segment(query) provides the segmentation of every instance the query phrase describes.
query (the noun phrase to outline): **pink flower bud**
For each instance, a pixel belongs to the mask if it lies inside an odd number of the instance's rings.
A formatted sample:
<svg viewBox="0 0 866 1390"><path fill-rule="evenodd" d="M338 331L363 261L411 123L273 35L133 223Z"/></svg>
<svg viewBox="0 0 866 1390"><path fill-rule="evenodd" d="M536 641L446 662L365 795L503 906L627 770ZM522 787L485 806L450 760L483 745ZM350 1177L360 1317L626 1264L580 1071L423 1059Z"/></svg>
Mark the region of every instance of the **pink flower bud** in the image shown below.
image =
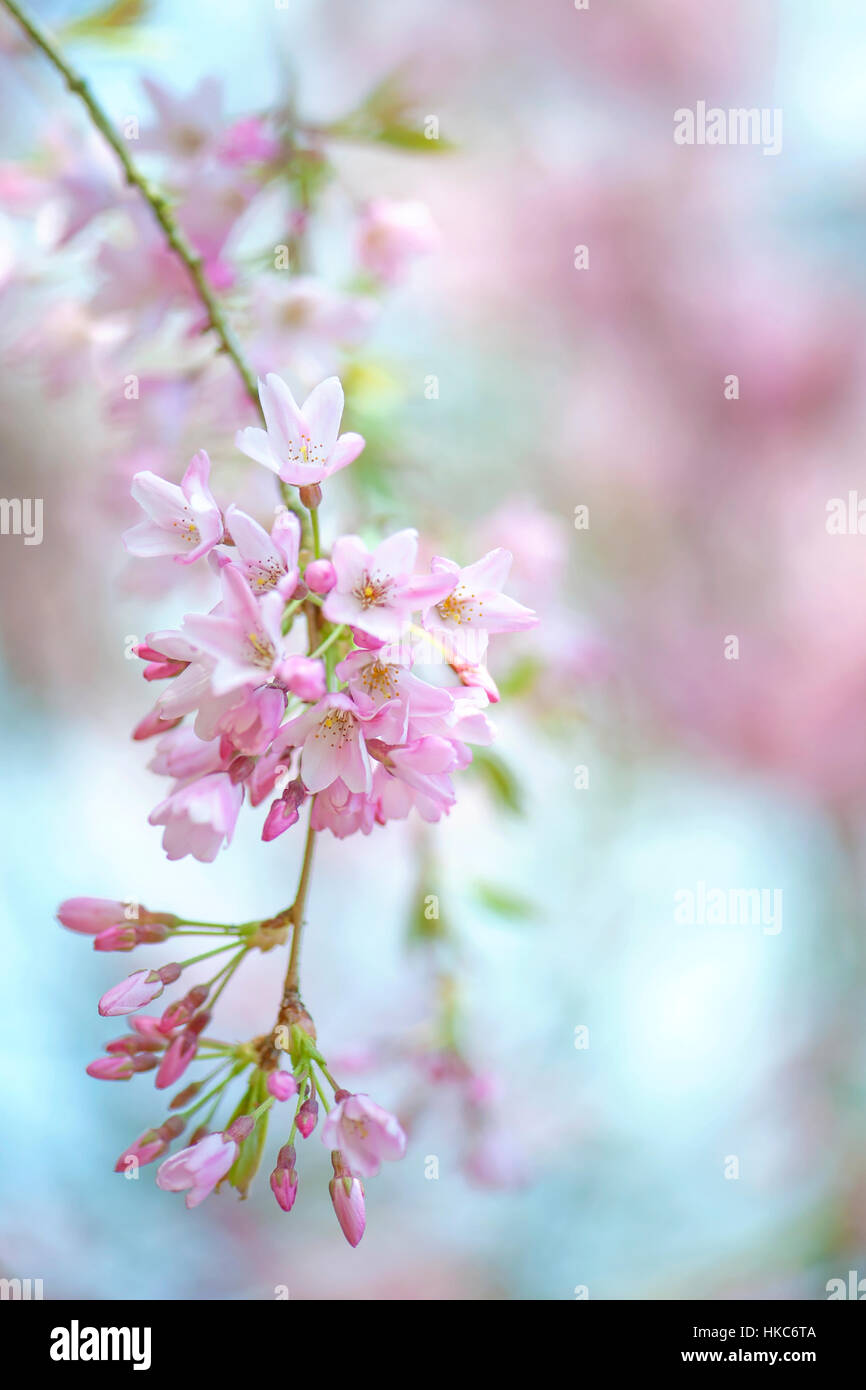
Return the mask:
<svg viewBox="0 0 866 1390"><path fill-rule="evenodd" d="M486 667L482 665L463 665L455 664L453 668L464 686L482 688L492 704L500 701L500 694L495 682Z"/></svg>
<svg viewBox="0 0 866 1390"><path fill-rule="evenodd" d="M326 669L323 661L317 658L294 655L279 663L275 673L289 691L303 701L314 702L323 697L327 688Z"/></svg>
<svg viewBox="0 0 866 1390"><path fill-rule="evenodd" d="M164 659L155 662L151 662L145 666L142 673L145 680L150 681L166 679L176 676L185 670L190 663L186 662Z"/></svg>
<svg viewBox="0 0 866 1390"><path fill-rule="evenodd" d="M163 1034L170 1034L175 1028L186 1026L191 1020L193 1015L207 999L209 988L203 985L193 987L182 999L172 1003L167 1007L158 1023L159 1031Z"/></svg>
<svg viewBox="0 0 866 1390"><path fill-rule="evenodd" d="M161 1046L165 1046L165 1039L159 1029L159 1020L152 1016L140 1014L129 1020L129 1026L144 1038L157 1042Z"/></svg>
<svg viewBox="0 0 866 1390"><path fill-rule="evenodd" d="M255 767L256 761L254 757L246 755L235 757L227 770L230 779L233 784L237 784L242 782L248 777Z"/></svg>
<svg viewBox="0 0 866 1390"><path fill-rule="evenodd" d="M174 1084L183 1074L196 1055L198 1043L197 1035L186 1030L173 1039L161 1061L155 1081L156 1089L164 1089Z"/></svg>
<svg viewBox="0 0 866 1390"><path fill-rule="evenodd" d="M151 1054L139 1053L132 1058L133 1067L133 1071L137 1073L144 1072L151 1070L158 1066L158 1059Z"/></svg>
<svg viewBox="0 0 866 1390"><path fill-rule="evenodd" d="M277 1168L282 1169L293 1169L296 1164L296 1152L293 1144L285 1144L279 1151L277 1158Z"/></svg>
<svg viewBox="0 0 866 1390"><path fill-rule="evenodd" d="M160 661L165 659L164 654L160 652L146 643L135 643L131 649L132 653L144 661Z"/></svg>
<svg viewBox="0 0 866 1390"><path fill-rule="evenodd" d="M133 1057L126 1055L113 1055L97 1059L89 1064L85 1070L88 1075L97 1079L112 1080L129 1080L134 1073Z"/></svg>
<svg viewBox="0 0 866 1390"><path fill-rule="evenodd" d="M297 804L294 798L285 794L274 800L269 809L262 831L262 840L268 842L276 838L299 820L299 812Z"/></svg>
<svg viewBox="0 0 866 1390"><path fill-rule="evenodd" d="M101 931L94 939L94 949L100 951L125 951L133 949L137 944L153 944L165 940L169 933L169 928L164 922L148 923L131 923L125 924L118 924Z"/></svg>
<svg viewBox="0 0 866 1390"><path fill-rule="evenodd" d="M287 1101L298 1093L298 1085L291 1073L282 1071L269 1072L266 1084L268 1092L277 1100L283 1102Z"/></svg>
<svg viewBox="0 0 866 1390"><path fill-rule="evenodd" d="M107 991L99 1001L98 1012L102 1017L110 1017L131 1013L150 1003L163 992L163 982L159 977L152 979L153 972L141 970L134 973Z"/></svg>
<svg viewBox="0 0 866 1390"><path fill-rule="evenodd" d="M370 634L365 633L359 628L352 627L351 631L356 647L365 650L376 650L384 645L383 640Z"/></svg>
<svg viewBox="0 0 866 1390"><path fill-rule="evenodd" d="M79 933L95 935L115 925L126 921L126 911L129 905L120 901L86 897L79 897L64 901L60 906L57 913L58 920L67 928Z"/></svg>
<svg viewBox="0 0 866 1390"><path fill-rule="evenodd" d="M319 595L325 595L334 587L337 581L336 570L329 559L317 559L308 564L304 572L304 580L310 590Z"/></svg>
<svg viewBox="0 0 866 1390"><path fill-rule="evenodd" d="M336 1159L332 1156L336 1176L329 1183L329 1191L336 1215L342 1231L349 1244L354 1248L358 1245L364 1233L366 1223L364 1193L361 1181L345 1173L341 1168L338 1153Z"/></svg>
<svg viewBox="0 0 866 1390"><path fill-rule="evenodd" d="M137 741L142 741L165 733L174 728L182 722L182 716L174 719L165 720L160 718L158 710L154 709L144 716L135 727L132 734L132 738Z"/></svg>
<svg viewBox="0 0 866 1390"><path fill-rule="evenodd" d="M134 1159L137 1166L143 1166L154 1161L164 1153L171 1142L184 1128L184 1122L178 1117L171 1117L160 1127L146 1131L135 1140L118 1158L114 1172L126 1172L132 1165L129 1160Z"/></svg>
<svg viewBox="0 0 866 1390"><path fill-rule="evenodd" d="M194 1082L187 1086L170 1101L170 1109L181 1109L186 1107L196 1096L202 1088L202 1082Z"/></svg>
<svg viewBox="0 0 866 1390"><path fill-rule="evenodd" d="M232 1123L225 1131L225 1138L240 1143L244 1140L249 1137L255 1127L255 1121L251 1116L245 1115L237 1118Z"/></svg>
<svg viewBox="0 0 866 1390"><path fill-rule="evenodd" d="M111 1054L123 1054L134 1055L140 1052L152 1052L161 1051L165 1045L165 1038L157 1040L148 1039L132 1033L113 1040L106 1044L105 1051Z"/></svg>
<svg viewBox="0 0 866 1390"><path fill-rule="evenodd" d="M135 925L131 923L126 925L119 924L106 928L98 933L94 938L93 945L94 950L106 952L131 950L137 945L137 933Z"/></svg>
<svg viewBox="0 0 866 1390"><path fill-rule="evenodd" d="M299 1184L297 1172L293 1169L276 1167L269 1179L271 1189L278 1204L283 1211L290 1212L294 1204Z"/></svg>
<svg viewBox="0 0 866 1390"><path fill-rule="evenodd" d="M298 1130L304 1138L308 1137L316 1127L318 1116L318 1105L315 1097L309 1097L301 1106L297 1114L296 1121Z"/></svg>

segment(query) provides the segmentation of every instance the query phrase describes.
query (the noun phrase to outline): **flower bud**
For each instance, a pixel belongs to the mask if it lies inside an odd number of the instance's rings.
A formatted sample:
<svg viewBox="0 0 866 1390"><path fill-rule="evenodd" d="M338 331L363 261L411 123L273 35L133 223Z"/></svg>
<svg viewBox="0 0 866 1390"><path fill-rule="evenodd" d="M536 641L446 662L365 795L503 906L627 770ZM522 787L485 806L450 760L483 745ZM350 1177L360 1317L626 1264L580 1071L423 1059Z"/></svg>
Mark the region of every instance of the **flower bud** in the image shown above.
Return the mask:
<svg viewBox="0 0 866 1390"><path fill-rule="evenodd" d="M129 1080L134 1073L133 1058L128 1055L113 1055L99 1058L89 1064L85 1069L88 1075L97 1079L112 1080Z"/></svg>
<svg viewBox="0 0 866 1390"><path fill-rule="evenodd" d="M296 1170L278 1167L271 1173L269 1181L271 1189L278 1204L283 1211L288 1212L292 1209L297 1193L299 1182Z"/></svg>
<svg viewBox="0 0 866 1390"><path fill-rule="evenodd" d="M314 510L321 504L322 498L322 491L321 487L317 482L299 487L299 498L302 504L309 510Z"/></svg>
<svg viewBox="0 0 866 1390"><path fill-rule="evenodd" d="M234 759L227 770L230 780L235 785L242 782L248 777L255 767L256 763L256 759L248 755L241 755Z"/></svg>
<svg viewBox="0 0 866 1390"><path fill-rule="evenodd" d="M93 949L97 951L109 952L116 951L130 951L138 944L136 927L133 923L110 926L98 932L93 941Z"/></svg>
<svg viewBox="0 0 866 1390"><path fill-rule="evenodd" d="M298 1093L298 1084L290 1072L280 1071L275 1071L268 1074L266 1085L268 1092L277 1100L283 1102L287 1101Z"/></svg>
<svg viewBox="0 0 866 1390"><path fill-rule="evenodd" d="M282 797L275 799L272 803L263 826L261 839L267 843L276 838L298 821L299 817L298 807L294 798L284 793Z"/></svg>
<svg viewBox="0 0 866 1390"><path fill-rule="evenodd" d="M363 1186L360 1180L352 1177L343 1170L340 1153L332 1154L332 1162L335 1174L329 1185L329 1191L334 1209L343 1234L352 1248L357 1247L364 1233L366 1223L364 1193Z"/></svg>
<svg viewBox="0 0 866 1390"><path fill-rule="evenodd" d="M255 1127L255 1121L250 1115L245 1115L237 1118L232 1123L224 1132L226 1138L234 1141L240 1143L250 1135Z"/></svg>
<svg viewBox="0 0 866 1390"><path fill-rule="evenodd" d="M164 1089L172 1085L181 1077L196 1055L198 1044L198 1036L187 1029L172 1040L161 1062L155 1081L156 1089Z"/></svg>
<svg viewBox="0 0 866 1390"><path fill-rule="evenodd" d="M182 717L167 720L160 718L158 710L154 709L144 716L135 727L132 734L132 738L137 741L142 741L163 734L176 727L182 722Z"/></svg>
<svg viewBox="0 0 866 1390"><path fill-rule="evenodd" d="M337 581L336 569L329 559L317 559L308 564L304 572L304 580L310 590L319 595L325 595L333 589Z"/></svg>
<svg viewBox="0 0 866 1390"><path fill-rule="evenodd" d="M318 1120L318 1104L315 1098L311 1096L299 1108L296 1118L296 1122L298 1130L304 1138L309 1137L315 1128Z"/></svg>
<svg viewBox="0 0 866 1390"><path fill-rule="evenodd" d="M108 1017L131 1013L148 1004L161 995L163 991L163 982L158 973L141 970L134 973L107 991L99 1001L98 1011L101 1016Z"/></svg>
<svg viewBox="0 0 866 1390"><path fill-rule="evenodd" d="M126 914L129 904L115 900L87 897L79 897L66 900L59 907L57 913L58 920L67 928L78 933L95 935L115 925L126 921Z"/></svg>

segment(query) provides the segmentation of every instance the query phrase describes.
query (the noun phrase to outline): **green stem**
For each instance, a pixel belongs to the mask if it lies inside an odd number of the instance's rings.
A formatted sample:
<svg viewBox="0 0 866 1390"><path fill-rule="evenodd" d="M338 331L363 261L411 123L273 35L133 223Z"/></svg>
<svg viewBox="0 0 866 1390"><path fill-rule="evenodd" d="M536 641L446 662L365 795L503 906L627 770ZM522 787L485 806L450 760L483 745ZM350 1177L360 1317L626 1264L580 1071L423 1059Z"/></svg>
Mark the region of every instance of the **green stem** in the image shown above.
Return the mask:
<svg viewBox="0 0 866 1390"><path fill-rule="evenodd" d="M295 613L301 607L305 600L303 599L296 599L289 603L284 611L282 621L282 631L283 635L287 634L291 627Z"/></svg>
<svg viewBox="0 0 866 1390"><path fill-rule="evenodd" d="M35 18L30 16L13 0L0 0L3 6L63 78L69 90L81 100L95 126L115 153L123 169L128 184L136 188L148 204L169 245L184 265L197 295L207 314L209 327L214 331L223 352L230 358L242 381L249 398L262 415L255 376L246 360L234 331L226 318L204 271L203 258L188 239L175 219L168 201L139 170L131 157L128 149L84 79L67 61L49 34Z"/></svg>
<svg viewBox="0 0 866 1390"><path fill-rule="evenodd" d="M335 1092L340 1088L325 1065L319 1063L319 1068Z"/></svg>
<svg viewBox="0 0 866 1390"><path fill-rule="evenodd" d="M237 949L237 942L231 942L212 951L207 952L182 962L182 968L185 969L189 966L210 958L225 951Z"/></svg>
<svg viewBox="0 0 866 1390"><path fill-rule="evenodd" d="M318 508L312 508L310 511L310 518L313 538L314 554L316 559L320 558L321 554L320 534L319 527Z"/></svg>
<svg viewBox="0 0 866 1390"><path fill-rule="evenodd" d="M324 1090L312 1067L309 1072L315 1088L319 1096L327 1115L331 1110Z"/></svg>
<svg viewBox="0 0 866 1390"><path fill-rule="evenodd" d="M240 950L238 954L215 978L215 980L223 976L222 980L215 992L210 999L209 1008L212 1011L218 999L246 954L246 949L245 947Z"/></svg>
<svg viewBox="0 0 866 1390"><path fill-rule="evenodd" d="M311 658L319 657L347 630L347 626L343 624L336 626L329 635L315 650L310 653Z"/></svg>
<svg viewBox="0 0 866 1390"><path fill-rule="evenodd" d="M224 1089L238 1074L249 1066L249 1062L245 1061L236 1064L232 1071L209 1092L190 1107L180 1112L183 1117L187 1119L209 1101L212 1097L221 1093Z"/></svg>
<svg viewBox="0 0 866 1390"><path fill-rule="evenodd" d="M316 833L311 822L315 798L311 799L310 815L301 872L295 899L290 909L290 918L293 927L291 951L284 986L284 992L298 991L299 985L300 946L303 927L303 916L311 869Z"/></svg>

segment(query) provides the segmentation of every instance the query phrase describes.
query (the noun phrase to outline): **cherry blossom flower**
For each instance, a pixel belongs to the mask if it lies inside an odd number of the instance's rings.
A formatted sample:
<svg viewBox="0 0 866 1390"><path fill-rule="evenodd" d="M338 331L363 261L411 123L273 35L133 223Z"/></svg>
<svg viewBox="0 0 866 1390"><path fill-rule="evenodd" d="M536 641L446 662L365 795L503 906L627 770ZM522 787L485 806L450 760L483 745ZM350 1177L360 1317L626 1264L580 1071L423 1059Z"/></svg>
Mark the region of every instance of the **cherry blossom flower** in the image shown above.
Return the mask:
<svg viewBox="0 0 866 1390"><path fill-rule="evenodd" d="M279 142L269 133L263 120L256 115L240 119L222 133L217 150L218 159L230 165L253 163L267 163L277 158L280 151Z"/></svg>
<svg viewBox="0 0 866 1390"><path fill-rule="evenodd" d="M240 570L233 565L226 565L221 572L223 598L217 609L208 615L190 614L184 620L183 633L213 662L207 674L207 689L218 696L245 686L258 686L268 681L287 654L282 632L283 600L275 593L267 594L257 602Z"/></svg>
<svg viewBox="0 0 866 1390"><path fill-rule="evenodd" d="M370 731L375 728L372 722L379 714L369 701L364 706L344 692L330 692L307 711L283 726L281 737L282 745L301 747L300 771L304 785L310 793L320 792L340 778L350 792L369 793L372 783L372 770L365 740L365 724Z"/></svg>
<svg viewBox="0 0 866 1390"><path fill-rule="evenodd" d="M439 233L428 208L423 202L414 200L398 201L385 198L378 198L371 201L365 209L358 228L358 256L364 267L385 282L394 283L403 278L410 263L415 257L435 250L439 241Z"/></svg>
<svg viewBox="0 0 866 1390"><path fill-rule="evenodd" d="M226 511L226 529L234 543L234 550L226 557L243 572L253 593L260 595L275 587L286 597L290 597L298 582L298 553L300 541L300 524L296 515L287 509L279 510L269 535L256 521L232 504Z"/></svg>
<svg viewBox="0 0 866 1390"><path fill-rule="evenodd" d="M254 689L233 690L221 698L208 699L200 708L195 723L195 732L199 739L207 741L222 737L229 740L237 752L250 755L263 754L273 740L285 712L286 698L284 691L276 686L264 685ZM313 662L309 677L318 676L323 686L320 663ZM307 668L302 668L301 672L293 677L293 686L298 686ZM297 661L309 661L305 657Z"/></svg>
<svg viewBox="0 0 866 1390"><path fill-rule="evenodd" d="M179 95L152 79L143 77L142 82L156 114L156 125L140 132L139 147L144 150L170 154L179 159L199 160L214 148L223 127L221 83L218 78L205 75L188 94Z"/></svg>
<svg viewBox="0 0 866 1390"><path fill-rule="evenodd" d="M459 571L422 576L413 576L418 546L417 530L408 528L391 536L370 552L359 537L351 535L338 538L333 547L332 560L337 576L337 582L324 601L322 612L330 622L348 624L384 641L398 640L412 613L445 600L453 588Z"/></svg>
<svg viewBox="0 0 866 1390"><path fill-rule="evenodd" d="M257 330L250 344L250 355L255 366L288 359L303 380L315 380L333 371L340 360L340 349L353 346L362 340L374 324L381 308L373 296L345 294L310 276L280 276L270 277L253 290L253 315Z"/></svg>
<svg viewBox="0 0 866 1390"><path fill-rule="evenodd" d="M128 553L140 557L173 556L178 563L188 564L206 554L219 543L223 535L222 515L209 490L210 459L203 449L194 455L179 486L168 482L149 470L135 474L132 485L132 495L149 517L125 533L123 539Z"/></svg>
<svg viewBox="0 0 866 1390"><path fill-rule="evenodd" d="M338 1103L329 1113L322 1127L322 1140L330 1149L339 1149L347 1171L355 1177L371 1177L378 1173L382 1160L394 1161L403 1157L406 1146L406 1136L398 1120L364 1094L351 1094L337 1092Z"/></svg>
<svg viewBox="0 0 866 1390"><path fill-rule="evenodd" d="M364 448L364 439L357 433L339 434L344 402L343 389L337 376L328 378L313 389L299 408L290 389L280 377L271 372L259 386L259 395L267 429L249 427L239 432L236 441L241 451L277 474L282 481L302 487L317 484L354 461Z"/></svg>
<svg viewBox="0 0 866 1390"><path fill-rule="evenodd" d="M511 553L501 548L492 551L470 566L461 568L450 559L435 557L431 567L434 574L452 577L452 587L443 598L433 600L423 615L423 626L440 641L449 658L463 658L475 667L483 660L488 634L525 630L536 625L539 619L532 611L502 593L511 565Z"/></svg>
<svg viewBox="0 0 866 1390"><path fill-rule="evenodd" d="M372 797L350 791L342 779L338 779L315 797L311 817L311 824L315 830L329 829L336 838L342 839L359 831L368 836L375 825L375 804Z"/></svg>
<svg viewBox="0 0 866 1390"><path fill-rule="evenodd" d="M201 862L212 862L223 844L228 845L231 841L243 799L243 787L234 783L227 772L218 772L199 778L180 787L154 809L148 818L150 824L165 827L162 842L167 858L175 860L190 854Z"/></svg>
<svg viewBox="0 0 866 1390"><path fill-rule="evenodd" d="M165 1191L187 1191L186 1205L189 1210L200 1204L227 1174L238 1156L238 1144L220 1132L207 1135L196 1143L165 1160L158 1170L156 1180L158 1186Z"/></svg>
<svg viewBox="0 0 866 1390"><path fill-rule="evenodd" d="M411 721L441 720L453 713L454 697L448 687L434 686L416 676L401 660L402 649L389 646L383 646L375 649L363 649L352 651L337 667L337 676L346 681L351 694L370 699L377 708L388 702L395 702L402 712L402 737L407 736Z"/></svg>

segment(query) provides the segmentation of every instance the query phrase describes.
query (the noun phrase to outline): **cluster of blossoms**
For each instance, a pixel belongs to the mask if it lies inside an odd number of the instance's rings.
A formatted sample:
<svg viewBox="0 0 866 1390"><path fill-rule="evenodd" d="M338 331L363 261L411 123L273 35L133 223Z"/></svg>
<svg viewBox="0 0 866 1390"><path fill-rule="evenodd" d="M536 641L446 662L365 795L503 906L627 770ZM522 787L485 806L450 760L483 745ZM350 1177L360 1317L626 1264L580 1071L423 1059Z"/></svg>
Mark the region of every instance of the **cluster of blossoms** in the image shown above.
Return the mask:
<svg viewBox="0 0 866 1390"><path fill-rule="evenodd" d="M285 382L270 374L259 390L267 429L248 428L237 435L240 448L298 490L314 519L312 549L305 548L299 512L281 508L269 532L233 504L223 514L208 488L208 456L196 454L178 487L148 472L135 475L133 494L148 516L124 537L133 556L171 555L183 565L208 555L220 582L220 601L208 615L188 614L178 630L151 633L139 648L147 679L168 682L135 737L158 736L152 769L173 779L170 794L152 811L151 822L164 827L164 848L172 860L187 854L208 862L231 837L245 796L255 806L273 796L261 835L270 841L296 822L305 799L313 796L312 825L341 837L408 815L413 806L426 821L437 821L455 802L451 775L471 761L470 743L489 744L494 734L484 708L499 696L484 663L489 634L532 626L532 612L501 593L511 556L498 549L466 568L436 557L427 573L416 573L417 532L406 528L369 549L357 535L337 537L329 557L319 551L317 513L322 481L357 457L364 445L360 435L339 432L344 397L337 377L323 381L299 408ZM435 664L458 675L460 685L433 684L415 672Z"/></svg>
<svg viewBox="0 0 866 1390"><path fill-rule="evenodd" d="M216 999L249 949L269 950L286 939L286 924L278 919L232 928L182 920L172 914L151 912L138 905L94 898L75 898L60 905L59 920L72 931L92 935L97 950L129 950L139 943L155 943L186 935L232 937L227 943L181 964L173 962L155 970L139 970L106 992L98 1004L102 1017L130 1016L131 1032L106 1043L105 1055L88 1065L88 1074L102 1080L127 1080L139 1072L154 1071L157 1090L175 1086L193 1062L216 1063L205 1076L186 1085L170 1100L170 1114L161 1124L146 1130L117 1158L116 1171L127 1175L162 1157L198 1113L186 1147L162 1161L157 1172L157 1185L167 1191L186 1191L186 1207L195 1207L225 1179L244 1196L260 1164L272 1107L293 1100L294 1114L287 1140L279 1151L269 1184L282 1211L291 1211L298 1188L294 1140L309 1137L318 1125L320 1098L328 1114L321 1128L322 1141L330 1148L333 1171L329 1195L348 1243L356 1247L366 1227L362 1179L376 1175L382 1160L398 1160L405 1152L406 1136L397 1119L362 1094L354 1094L337 1086L316 1043L314 1026L295 993L288 992L274 1034L235 1046L205 1035ZM152 1005L189 965L229 950L231 960L207 983L195 985L158 1016L137 1012ZM243 1076L246 1084L241 1098L223 1129L209 1128L230 1083ZM333 1090L333 1106L327 1103L324 1082ZM286 1055L291 1065L286 1069L280 1064Z"/></svg>
<svg viewBox="0 0 866 1390"><path fill-rule="evenodd" d="M178 630L151 633L137 649L147 680L166 683L154 707L135 728L135 739L156 739L152 770L171 778L171 790L150 815L170 860L189 854L208 863L231 838L243 802L268 803L261 838L271 841L295 824L309 801L309 822L298 894L291 906L273 918L230 927L86 898L63 904L59 918L68 928L93 934L96 950L123 951L193 933L220 943L188 960L134 973L102 997L102 1015L132 1014L150 1005L193 964L230 953L211 980L193 986L159 1016L135 1016L131 1033L112 1042L88 1070L99 1078L124 1080L153 1069L158 1090L175 1084L194 1060L217 1067L173 1098L169 1120L142 1135L118 1160L120 1170L160 1157L192 1116L209 1105L186 1149L162 1161L156 1179L162 1188L185 1191L193 1207L224 1179L244 1194L260 1162L269 1115L276 1103L295 1100L295 1117L270 1180L278 1204L290 1211L298 1187L295 1140L314 1131L320 1100L328 1112L321 1133L332 1154L331 1196L341 1227L354 1246L365 1229L362 1180L404 1153L406 1138L397 1120L363 1095L351 1094L332 1079L299 991L298 950L315 835L326 828L339 838L408 816L413 809L428 823L448 813L456 798L451 777L473 759L469 744L488 744L495 733L485 711L499 696L485 664L489 635L534 626L535 614L502 593L512 556L498 548L465 568L439 557L419 572L417 532L406 528L371 548L357 535L340 535L326 554L321 545L318 513L324 481L357 458L365 443L358 434L340 433L344 393L336 376L319 383L300 407L285 382L271 373L259 386L264 428L244 428L236 438L241 451L276 474L284 501L268 531L234 504L222 510L211 493L208 455L196 453L178 486L148 471L135 475L132 491L146 517L124 536L130 554L212 566L220 600L208 614L188 614ZM291 938L291 955L280 1009L273 1031L238 1046L206 1036L217 999L248 951L283 946ZM209 1128L228 1086L244 1074L247 1088L223 1129Z"/></svg>

